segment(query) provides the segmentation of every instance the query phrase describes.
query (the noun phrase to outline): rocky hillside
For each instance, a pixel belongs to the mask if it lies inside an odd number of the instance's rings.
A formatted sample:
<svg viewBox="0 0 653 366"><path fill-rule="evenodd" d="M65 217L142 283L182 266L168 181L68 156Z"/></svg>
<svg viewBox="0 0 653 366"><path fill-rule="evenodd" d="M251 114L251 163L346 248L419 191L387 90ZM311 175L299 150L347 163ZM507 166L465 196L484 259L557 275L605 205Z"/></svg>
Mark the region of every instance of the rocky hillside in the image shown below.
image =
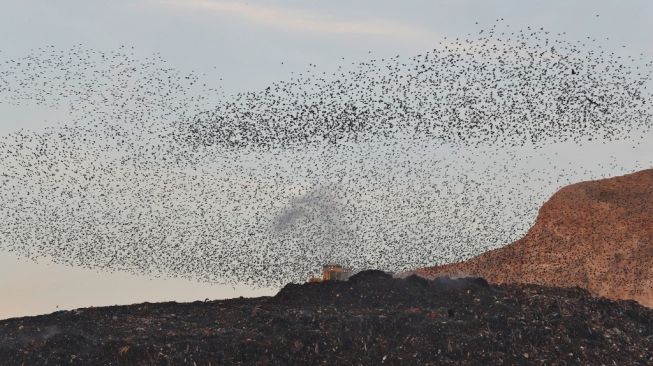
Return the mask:
<svg viewBox="0 0 653 366"><path fill-rule="evenodd" d="M584 182L565 187L557 192L540 209L536 222L524 238L504 247L483 254L464 262L417 270L417 274L429 278L446 275L482 276L492 283L527 283L561 287L579 287L587 289L593 294L614 299L633 299L646 306L653 307L653 170L646 170L632 174L603 180Z"/></svg>
<svg viewBox="0 0 653 366"><path fill-rule="evenodd" d="M43 316L0 320L0 364L7 365L302 365L507 365L539 364L653 365L653 311L630 301L615 301L591 297L586 290L549 288L533 285L513 285L491 286L482 279L440 279L430 281L416 276L398 280L378 271L366 271L353 276L349 281L288 285L273 297L188 303L166 303L82 309Z"/></svg>

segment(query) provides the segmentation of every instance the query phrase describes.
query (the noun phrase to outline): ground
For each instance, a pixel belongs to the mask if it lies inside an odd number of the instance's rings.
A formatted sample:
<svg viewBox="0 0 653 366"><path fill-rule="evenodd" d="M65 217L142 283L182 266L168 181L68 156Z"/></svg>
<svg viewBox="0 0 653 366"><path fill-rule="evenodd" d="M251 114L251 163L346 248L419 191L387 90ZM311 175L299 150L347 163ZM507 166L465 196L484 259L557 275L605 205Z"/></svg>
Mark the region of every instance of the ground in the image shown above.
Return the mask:
<svg viewBox="0 0 653 366"><path fill-rule="evenodd" d="M552 288L530 285L491 286L483 279L438 279L429 281L413 276L403 279L393 278L381 271L364 271L344 282L289 284L274 297L183 303L153 303L63 311L43 316L19 318L0 321L0 358L2 365L97 365L223 365L246 364L273 365L306 364L420 365L435 364L504 365L534 364L653 365L653 311L632 301L615 301L591 297L586 290Z"/></svg>

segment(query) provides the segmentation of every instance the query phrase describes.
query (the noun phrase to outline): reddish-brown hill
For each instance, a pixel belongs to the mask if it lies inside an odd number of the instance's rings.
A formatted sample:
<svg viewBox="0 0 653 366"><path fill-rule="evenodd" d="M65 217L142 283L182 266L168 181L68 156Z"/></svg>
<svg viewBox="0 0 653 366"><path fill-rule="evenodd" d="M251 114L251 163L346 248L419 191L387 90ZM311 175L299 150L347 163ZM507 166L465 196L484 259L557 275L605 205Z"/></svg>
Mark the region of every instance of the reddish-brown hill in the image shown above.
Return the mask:
<svg viewBox="0 0 653 366"><path fill-rule="evenodd" d="M592 294L615 299L633 299L648 307L653 307L653 169L602 180L578 183L563 188L556 193L541 207L535 224L522 239L506 246L480 255L464 262L420 269L414 272L425 277L436 277L446 275L462 275L481 276L493 283L529 283L561 287L579 287L588 289Z"/></svg>

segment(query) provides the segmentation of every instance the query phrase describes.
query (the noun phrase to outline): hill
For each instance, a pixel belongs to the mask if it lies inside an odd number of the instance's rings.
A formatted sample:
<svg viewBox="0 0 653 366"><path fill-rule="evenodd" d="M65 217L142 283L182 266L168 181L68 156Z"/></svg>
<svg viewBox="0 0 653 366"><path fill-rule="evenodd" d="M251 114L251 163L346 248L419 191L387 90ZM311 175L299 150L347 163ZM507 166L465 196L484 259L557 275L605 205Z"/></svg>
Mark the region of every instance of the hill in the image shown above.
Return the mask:
<svg viewBox="0 0 653 366"><path fill-rule="evenodd" d="M649 365L653 363L653 311L630 301L616 301L591 297L586 290L551 288L534 285L510 285L492 286L480 278L426 280L417 276L398 279L379 271L365 271L344 282L289 284L273 297L186 303L166 303L94 308L0 321L0 360L3 365L224 365L353 364L376 365L463 365L538 364Z"/></svg>
<svg viewBox="0 0 653 366"><path fill-rule="evenodd" d="M464 262L420 269L413 272L428 278L446 275L482 276L492 283L528 283L559 287L579 287L587 289L594 295L617 299L632 299L653 308L653 169L623 176L574 184L563 188L556 193L541 207L535 224L522 239L506 246L480 255Z"/></svg>

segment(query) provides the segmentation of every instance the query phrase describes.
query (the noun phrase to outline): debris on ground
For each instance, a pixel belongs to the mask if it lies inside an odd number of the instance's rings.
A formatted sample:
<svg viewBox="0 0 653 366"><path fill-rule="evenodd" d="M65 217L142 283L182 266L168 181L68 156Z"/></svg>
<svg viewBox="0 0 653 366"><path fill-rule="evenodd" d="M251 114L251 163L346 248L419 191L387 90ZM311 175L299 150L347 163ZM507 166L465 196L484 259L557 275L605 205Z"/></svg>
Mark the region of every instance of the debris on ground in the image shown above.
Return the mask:
<svg viewBox="0 0 653 366"><path fill-rule="evenodd" d="M492 286L480 278L426 280L415 276L399 279L379 271L363 271L344 281L298 284L288 284L275 297L245 298L187 303L148 303L57 312L49 315L0 320L0 358L2 365L210 365L286 365L291 364L380 365L515 365L536 364L653 365L653 311L632 301L615 301L592 297L586 290L551 288L534 285L510 285Z"/></svg>

